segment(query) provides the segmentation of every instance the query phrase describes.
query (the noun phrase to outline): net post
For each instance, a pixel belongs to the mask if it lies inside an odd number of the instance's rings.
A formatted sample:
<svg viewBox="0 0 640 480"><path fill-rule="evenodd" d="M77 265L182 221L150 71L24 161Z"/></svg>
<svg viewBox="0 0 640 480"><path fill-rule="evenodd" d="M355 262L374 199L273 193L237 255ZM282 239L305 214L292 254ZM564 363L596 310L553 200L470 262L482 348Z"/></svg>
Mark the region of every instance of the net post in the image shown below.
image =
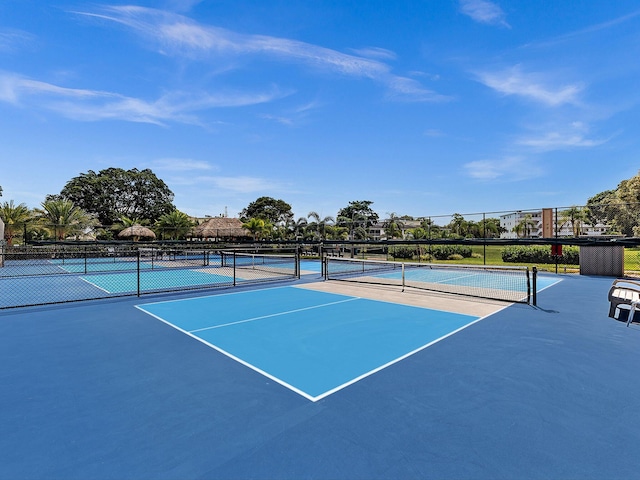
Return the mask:
<svg viewBox="0 0 640 480"><path fill-rule="evenodd" d="M328 280L328 256L324 255L324 252L321 258L321 264L322 274L324 281Z"/></svg>
<svg viewBox="0 0 640 480"><path fill-rule="evenodd" d="M87 274L87 248L85 245L84 250L84 273Z"/></svg>
<svg viewBox="0 0 640 480"><path fill-rule="evenodd" d="M297 246L296 244L295 259L295 276L298 280L299 279L301 278L300 271L300 248L299 243Z"/></svg>
<svg viewBox="0 0 640 480"><path fill-rule="evenodd" d="M141 291L140 279L141 280L140 270L141 254L139 248L137 251L137 296L140 297Z"/></svg>
<svg viewBox="0 0 640 480"><path fill-rule="evenodd" d="M401 265L402 277L402 292L406 291L405 290L405 264L404 261Z"/></svg>
<svg viewBox="0 0 640 480"><path fill-rule="evenodd" d="M235 251L231 254L233 254L233 286L235 286L237 285L236 280L236 253Z"/></svg>
<svg viewBox="0 0 640 480"><path fill-rule="evenodd" d="M533 299L532 304L533 306L537 306L537 267L533 265L532 270L532 293Z"/></svg>

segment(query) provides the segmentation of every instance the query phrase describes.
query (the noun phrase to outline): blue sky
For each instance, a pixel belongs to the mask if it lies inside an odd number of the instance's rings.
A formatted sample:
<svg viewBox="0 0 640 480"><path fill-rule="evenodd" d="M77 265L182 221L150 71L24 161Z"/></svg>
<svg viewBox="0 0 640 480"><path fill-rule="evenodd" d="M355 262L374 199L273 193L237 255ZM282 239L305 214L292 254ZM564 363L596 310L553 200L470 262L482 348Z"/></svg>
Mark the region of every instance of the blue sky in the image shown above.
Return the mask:
<svg viewBox="0 0 640 480"><path fill-rule="evenodd" d="M441 0L410 1L184 0L97 3L81 1L3 0L0 4L0 181L2 200L38 207L47 194L59 193L67 181L81 173L112 167L150 169L174 191L176 207L193 216L234 215L262 195L290 202L297 218L312 211L333 216L352 200L371 200L376 213L419 216L583 205L594 194L611 189L640 170L640 3L636 0L535 1Z"/></svg>

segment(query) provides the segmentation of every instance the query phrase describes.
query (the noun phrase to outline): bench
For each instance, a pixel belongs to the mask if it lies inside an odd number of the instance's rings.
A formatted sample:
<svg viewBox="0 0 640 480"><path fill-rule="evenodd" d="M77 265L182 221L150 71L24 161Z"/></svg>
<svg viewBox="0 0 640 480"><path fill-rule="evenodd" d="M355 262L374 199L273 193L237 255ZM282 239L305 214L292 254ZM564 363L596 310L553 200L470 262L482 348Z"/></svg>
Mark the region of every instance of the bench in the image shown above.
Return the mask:
<svg viewBox="0 0 640 480"><path fill-rule="evenodd" d="M628 310L627 327L632 322L636 310L640 309L640 282L623 279L616 279L613 283L608 294L608 299L610 303L609 316L615 319L619 319L621 310Z"/></svg>

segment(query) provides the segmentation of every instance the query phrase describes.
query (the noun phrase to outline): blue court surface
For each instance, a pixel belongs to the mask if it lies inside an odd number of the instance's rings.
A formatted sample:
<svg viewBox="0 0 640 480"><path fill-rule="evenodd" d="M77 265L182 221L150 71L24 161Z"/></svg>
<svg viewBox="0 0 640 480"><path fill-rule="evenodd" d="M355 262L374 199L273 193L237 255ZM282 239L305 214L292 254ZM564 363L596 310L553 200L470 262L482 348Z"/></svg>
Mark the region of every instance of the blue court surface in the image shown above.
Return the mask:
<svg viewBox="0 0 640 480"><path fill-rule="evenodd" d="M290 287L283 287L228 295L221 295L141 305L140 309L167 323L307 398L316 401L384 367L388 366L477 321L477 317Z"/></svg>
<svg viewBox="0 0 640 480"><path fill-rule="evenodd" d="M149 291L171 288L183 288L206 285L233 284L233 277L219 274L213 269L208 270L172 269L145 271L140 275L140 286L142 290ZM121 272L105 274L95 274L81 277L84 281L108 293L117 294L135 292L138 284L138 276L136 272Z"/></svg>
<svg viewBox="0 0 640 480"><path fill-rule="evenodd" d="M206 297L192 293L115 299L0 311L0 479L510 479L639 479L640 467L633 448L640 442L640 383L635 366L640 363L640 322L631 325L608 318L610 277L550 276L561 281L539 292L537 307L521 304L507 306L484 318L452 314L335 294L301 293L305 280L289 282L285 288L240 287Z"/></svg>

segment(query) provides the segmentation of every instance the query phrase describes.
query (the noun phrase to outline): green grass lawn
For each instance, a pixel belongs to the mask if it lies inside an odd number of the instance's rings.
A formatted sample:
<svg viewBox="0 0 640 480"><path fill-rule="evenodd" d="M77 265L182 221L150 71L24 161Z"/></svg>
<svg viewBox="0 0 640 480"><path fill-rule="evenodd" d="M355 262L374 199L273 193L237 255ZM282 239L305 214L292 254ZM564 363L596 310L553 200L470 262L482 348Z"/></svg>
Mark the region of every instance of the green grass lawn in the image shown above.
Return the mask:
<svg viewBox="0 0 640 480"><path fill-rule="evenodd" d="M636 247L631 248L625 248L624 255L624 267L625 271L640 271L640 248Z"/></svg>
<svg viewBox="0 0 640 480"><path fill-rule="evenodd" d="M502 259L502 251L505 246L493 245L476 245L472 247L473 257L456 260L434 260L433 263L452 264L477 265L516 266L526 266L531 267L536 266L539 271L546 271L556 273L579 273L579 265L559 263L556 270L556 264L541 264L504 262ZM640 271L640 247L635 248L625 248L624 255L624 269L629 272L633 271L637 272ZM371 258L374 257L381 260L385 260L385 255L372 255ZM387 260L394 260L390 256ZM409 261L405 260L398 259L398 261Z"/></svg>
<svg viewBox="0 0 640 480"><path fill-rule="evenodd" d="M539 271L545 271L556 272L556 264L550 264L519 263L509 262L502 261L502 251L505 246L495 245L489 245L485 246L479 245L471 246L473 253L471 257L455 260L435 260L431 263L472 265L518 266L526 266L531 267L536 266ZM557 273L574 273L579 271L579 265L558 264Z"/></svg>

